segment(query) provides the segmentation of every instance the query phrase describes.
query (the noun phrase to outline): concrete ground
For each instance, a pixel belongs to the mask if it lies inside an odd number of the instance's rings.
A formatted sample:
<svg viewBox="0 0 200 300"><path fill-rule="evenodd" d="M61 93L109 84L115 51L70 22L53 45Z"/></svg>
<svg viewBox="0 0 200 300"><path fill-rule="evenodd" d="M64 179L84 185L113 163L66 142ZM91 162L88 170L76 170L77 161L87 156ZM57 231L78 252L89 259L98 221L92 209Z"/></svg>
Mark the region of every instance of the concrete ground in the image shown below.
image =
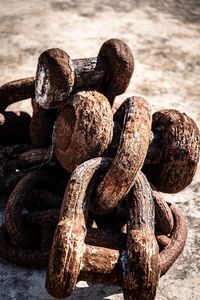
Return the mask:
<svg viewBox="0 0 200 300"><path fill-rule="evenodd" d="M0 84L23 77L34 75L39 54L47 48L56 47L62 48L67 51L72 58L95 56L103 42L109 38L116 37L124 40L131 48L135 57L135 72L126 94L118 96L118 103L131 95L141 95L149 101L153 111L163 108L174 108L186 113L200 126L200 24L200 1L169 0L165 1L109 0L86 0L45 1L35 0L30 1L22 0L0 0L0 7L0 63L1 67L0 78ZM200 294L200 172L199 167L197 173L191 185L181 193L172 195L164 195L166 199L176 203L182 210L187 218L189 229L189 234L186 246L183 253L166 275L161 278L158 289L156 300L200 300ZM52 299L45 290L44 285L45 271L39 271L34 269L22 268L0 261L0 299L4 300L17 299L30 299L47 300ZM123 299L121 288L92 285L80 281L77 286L75 293L70 299L116 299ZM30 105L30 100L17 104L17 108L31 112Z"/></svg>

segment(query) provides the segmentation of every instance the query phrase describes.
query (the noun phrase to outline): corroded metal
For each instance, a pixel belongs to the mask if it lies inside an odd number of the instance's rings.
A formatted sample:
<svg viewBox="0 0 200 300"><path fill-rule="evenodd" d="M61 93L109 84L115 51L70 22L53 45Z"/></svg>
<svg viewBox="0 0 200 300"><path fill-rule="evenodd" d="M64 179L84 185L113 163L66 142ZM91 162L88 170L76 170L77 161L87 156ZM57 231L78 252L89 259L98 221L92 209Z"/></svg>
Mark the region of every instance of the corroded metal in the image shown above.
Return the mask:
<svg viewBox="0 0 200 300"><path fill-rule="evenodd" d="M138 97L130 97L124 102L118 110L118 113L125 111L124 115L123 128L121 135L120 142L117 152L112 162L111 166L97 190L96 198L92 203L92 210L97 214L105 214L114 209L122 198L127 194L133 184L138 172L142 167L146 154L150 138L151 126L151 119L150 106L145 99Z"/></svg>
<svg viewBox="0 0 200 300"><path fill-rule="evenodd" d="M10 193L5 207L4 222L0 227L0 257L10 262L24 266L41 267L48 266L46 278L46 288L51 295L57 297L71 296L78 280L122 286L125 300L155 300L159 277L166 273L183 250L187 236L187 224L184 217L176 206L166 202L160 192L178 192L190 183L196 170L199 157L199 148L200 134L195 122L186 115L174 110L162 110L153 114L153 123L149 104L142 97L129 97L113 115L111 106L116 96L124 92L129 84L134 68L134 61L130 48L122 41L113 38L103 44L96 58L71 60L67 53L60 49L49 49L40 54L35 80L33 77L8 83L0 87L0 138L0 190ZM25 114L17 114L4 111L9 104L27 98L32 98L33 112L32 118Z"/></svg>

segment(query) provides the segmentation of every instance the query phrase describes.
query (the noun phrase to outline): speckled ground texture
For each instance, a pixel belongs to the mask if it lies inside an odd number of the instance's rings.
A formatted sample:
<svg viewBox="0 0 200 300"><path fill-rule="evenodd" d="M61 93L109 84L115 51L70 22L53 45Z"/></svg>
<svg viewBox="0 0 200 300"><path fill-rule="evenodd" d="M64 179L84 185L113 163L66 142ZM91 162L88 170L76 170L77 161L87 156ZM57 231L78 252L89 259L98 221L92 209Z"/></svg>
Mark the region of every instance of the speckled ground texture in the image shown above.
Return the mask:
<svg viewBox="0 0 200 300"><path fill-rule="evenodd" d="M47 48L56 47L62 48L67 51L72 58L96 56L102 43L109 38L116 37L126 41L134 53L136 65L134 75L126 93L118 98L118 103L131 95L140 95L144 97L150 102L153 111L163 108L174 108L187 113L200 125L200 1L169 0L165 1L107 0L44 1L36 0L28 1L0 0L0 64L1 68L0 77L0 84L23 77L34 75L39 54ZM200 294L200 184L200 173L199 168L191 185L181 193L173 195L165 195L166 199L176 203L183 211L187 219L189 227L189 235L184 252L165 276L160 280L156 300L163 300L200 300ZM45 271L22 268L0 261L0 299L4 300L17 299L31 299L46 300L53 299L46 291L44 287ZM121 288L92 285L83 282L79 282L74 294L70 299L123 299ZM31 112L30 107L30 100L18 104L17 107Z"/></svg>

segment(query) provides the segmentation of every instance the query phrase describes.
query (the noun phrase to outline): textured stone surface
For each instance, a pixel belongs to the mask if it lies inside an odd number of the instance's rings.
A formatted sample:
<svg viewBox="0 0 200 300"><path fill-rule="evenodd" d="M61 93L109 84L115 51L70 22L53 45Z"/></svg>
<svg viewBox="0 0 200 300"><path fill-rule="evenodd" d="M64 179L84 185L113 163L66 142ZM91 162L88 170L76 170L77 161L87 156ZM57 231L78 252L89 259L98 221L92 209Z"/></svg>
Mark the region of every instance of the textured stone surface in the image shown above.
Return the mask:
<svg viewBox="0 0 200 300"><path fill-rule="evenodd" d="M0 61L1 67L0 84L22 77L35 75L38 57L46 48L57 47L63 48L73 58L95 56L104 41L113 37L124 39L132 50L135 57L135 72L126 94L118 97L118 103L128 96L139 95L149 100L153 111L165 108L173 108L185 112L195 120L200 127L200 87L199 83L200 73L200 41L199 37L200 31L200 0L161 1L151 0L144 1L130 0L120 1L116 0L110 1L106 0L46 1L34 0L30 2L24 0L12 1L1 0L0 5L1 12L0 21ZM199 168L193 183L186 190L178 194L170 195L164 195L166 199L176 203L183 211L187 218L189 226L189 237L184 252L167 274L160 281L156 300L200 300L200 238L199 234L200 218L200 173ZM0 299L4 300L11 299L29 299L48 300L53 299L47 293L44 287L45 272L41 271L19 268L1 261L0 266ZM112 288L103 286L91 285L81 281L71 299L111 299L115 300L123 299L121 289L116 287ZM16 107L30 111L29 100L21 103Z"/></svg>

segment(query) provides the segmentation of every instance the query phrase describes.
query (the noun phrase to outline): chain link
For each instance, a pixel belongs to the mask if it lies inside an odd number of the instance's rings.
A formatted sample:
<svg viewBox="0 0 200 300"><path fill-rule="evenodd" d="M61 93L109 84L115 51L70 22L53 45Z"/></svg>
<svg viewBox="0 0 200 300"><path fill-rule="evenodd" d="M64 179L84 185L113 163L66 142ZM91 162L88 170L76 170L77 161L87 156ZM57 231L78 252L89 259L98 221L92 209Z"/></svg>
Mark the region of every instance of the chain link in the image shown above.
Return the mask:
<svg viewBox="0 0 200 300"><path fill-rule="evenodd" d="M166 202L159 191L177 192L190 183L196 170L199 157L199 130L192 119L174 110L167 110L154 113L152 122L150 105L142 97L131 97L124 101L113 116L111 109L115 96L125 91L132 75L134 63L131 51L125 43L116 39L112 39L103 44L97 58L73 60L61 49L51 49L44 52L40 57L37 70L36 83L33 77L8 83L0 87L0 107L3 111L8 105L16 101L31 97L35 110L30 127L31 144L12 144L12 136L7 136L8 145L0 145L0 189L9 194L4 213L4 223L0 227L0 257L12 263L28 266L47 267L46 286L49 293L56 297L71 296L78 280L122 286L125 299L141 299L150 300L155 298L159 277L165 274L183 250L187 236L187 225L184 217L176 206ZM52 69L52 59L56 68ZM89 89L89 81L93 90ZM45 69L46 74L40 74ZM148 182L152 178L153 184Z"/></svg>

